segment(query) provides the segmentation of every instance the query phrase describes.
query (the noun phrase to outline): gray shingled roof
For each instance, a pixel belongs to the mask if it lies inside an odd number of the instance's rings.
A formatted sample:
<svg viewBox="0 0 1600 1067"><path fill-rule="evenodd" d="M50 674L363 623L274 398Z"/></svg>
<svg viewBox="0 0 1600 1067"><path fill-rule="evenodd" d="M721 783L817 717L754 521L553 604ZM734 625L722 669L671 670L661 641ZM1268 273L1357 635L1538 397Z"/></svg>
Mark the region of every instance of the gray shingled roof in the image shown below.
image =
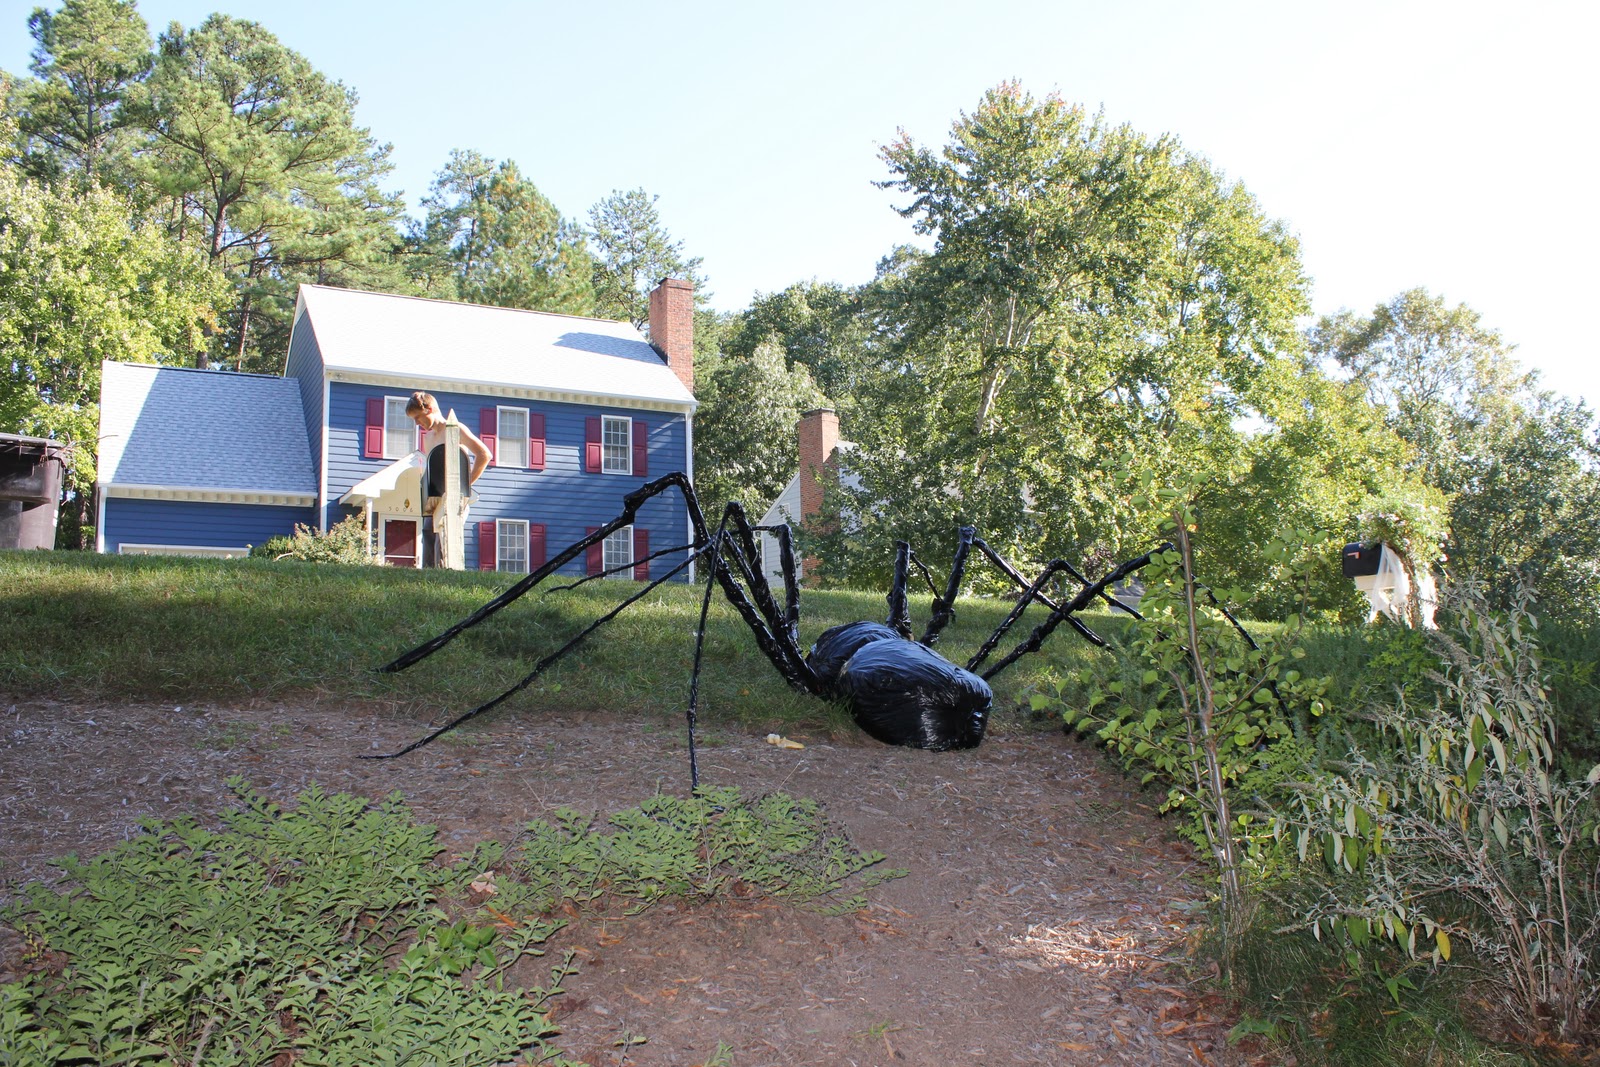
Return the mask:
<svg viewBox="0 0 1600 1067"><path fill-rule="evenodd" d="M317 488L297 382L269 376L106 362L102 364L99 477L103 484L244 492L316 494Z"/></svg>

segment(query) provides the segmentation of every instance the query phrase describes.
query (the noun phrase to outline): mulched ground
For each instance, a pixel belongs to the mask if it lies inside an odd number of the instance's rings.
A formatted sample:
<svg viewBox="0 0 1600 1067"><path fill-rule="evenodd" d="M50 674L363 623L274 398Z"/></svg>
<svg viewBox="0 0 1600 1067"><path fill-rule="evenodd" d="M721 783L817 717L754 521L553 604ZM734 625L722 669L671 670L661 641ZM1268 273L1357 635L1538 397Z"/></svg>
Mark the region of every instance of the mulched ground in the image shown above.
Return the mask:
<svg viewBox="0 0 1600 1067"><path fill-rule="evenodd" d="M880 888L866 911L832 918L755 897L663 905L628 920L575 920L551 942L542 969L570 948L580 967L556 1002L557 1045L595 1065L702 1065L726 1042L735 1067L1052 1064L1242 1064L1248 1058L1225 1043L1231 1010L1174 963L1191 945L1199 860L1154 814L1151 799L1111 770L1094 750L1055 731L994 736L972 752L937 754L885 747L864 739L796 736L805 749L779 749L760 736L712 730L700 750L701 782L817 799L859 848L879 850L911 873ZM225 778L238 773L272 800L289 801L308 784L378 798L399 789L453 857L484 838L513 839L524 824L564 806L602 814L636 805L655 791L687 792L689 775L681 733L605 714L508 713L394 762L361 761L357 756L395 749L420 735L422 715L372 704L266 703L217 706L100 706L0 699L0 900L28 881L53 878L52 856L100 852L137 829L138 818L214 812L228 806ZM16 944L0 936L0 981L16 967Z"/></svg>

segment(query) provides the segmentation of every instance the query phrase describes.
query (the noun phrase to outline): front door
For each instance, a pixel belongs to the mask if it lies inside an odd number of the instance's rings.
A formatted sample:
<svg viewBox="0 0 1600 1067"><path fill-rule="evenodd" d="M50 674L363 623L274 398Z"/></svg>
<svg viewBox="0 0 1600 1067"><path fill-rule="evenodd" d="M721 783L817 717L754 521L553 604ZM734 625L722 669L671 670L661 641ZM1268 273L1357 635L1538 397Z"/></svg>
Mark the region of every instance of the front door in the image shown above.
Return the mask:
<svg viewBox="0 0 1600 1067"><path fill-rule="evenodd" d="M387 565L414 568L418 566L417 553L417 521L410 519L386 519L383 526L384 561Z"/></svg>

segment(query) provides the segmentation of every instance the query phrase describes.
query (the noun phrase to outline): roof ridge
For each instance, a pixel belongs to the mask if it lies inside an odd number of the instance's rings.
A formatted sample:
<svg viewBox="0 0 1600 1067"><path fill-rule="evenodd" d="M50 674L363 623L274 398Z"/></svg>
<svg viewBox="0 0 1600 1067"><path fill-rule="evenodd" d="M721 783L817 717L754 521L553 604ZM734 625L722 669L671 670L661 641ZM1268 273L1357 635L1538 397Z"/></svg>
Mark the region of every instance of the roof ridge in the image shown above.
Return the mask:
<svg viewBox="0 0 1600 1067"><path fill-rule="evenodd" d="M153 363L133 362L114 360L103 361L119 367L144 368L159 371L179 371L214 376L224 375L232 377L249 378L258 378L277 381L284 380L282 375L221 369L222 368L208 369Z"/></svg>
<svg viewBox="0 0 1600 1067"><path fill-rule="evenodd" d="M399 293L389 293L352 287L330 286L311 283L300 283L301 288L356 294L449 305L456 307L473 307L504 312L560 318L575 319L586 322L601 322L632 327L637 330L630 321L602 318L595 316L583 316L566 313L507 307L461 300L447 300L442 298Z"/></svg>

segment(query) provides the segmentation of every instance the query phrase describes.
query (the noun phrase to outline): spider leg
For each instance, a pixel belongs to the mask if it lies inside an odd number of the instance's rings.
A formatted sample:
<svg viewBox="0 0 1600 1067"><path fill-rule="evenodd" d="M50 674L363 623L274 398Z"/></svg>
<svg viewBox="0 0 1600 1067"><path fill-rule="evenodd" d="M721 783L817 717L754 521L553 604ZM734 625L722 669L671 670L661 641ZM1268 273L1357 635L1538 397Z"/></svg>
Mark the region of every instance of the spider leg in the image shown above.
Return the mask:
<svg viewBox="0 0 1600 1067"><path fill-rule="evenodd" d="M783 628L790 642L798 648L799 598L797 571L792 542L792 530L787 523L770 526L755 526L755 530L770 533L777 539L779 547L779 563L785 586L785 604L783 620ZM764 572L761 577L765 580Z"/></svg>
<svg viewBox="0 0 1600 1067"><path fill-rule="evenodd" d="M676 486L684 495L695 534L695 545L704 545L707 540L705 521L687 477L681 472L672 472L625 496L623 511L614 519L568 547L461 621L377 669L381 673L392 673L404 670L444 647L463 632L482 622L528 592L586 550L618 530L632 524L639 508L649 499Z"/></svg>
<svg viewBox="0 0 1600 1067"><path fill-rule="evenodd" d="M702 549L672 568L660 578L652 581L580 632L559 649L541 659L529 674L496 697L462 714L418 740L393 753L360 757L370 759L392 759L408 754L483 713L490 711L532 683L548 668L581 644L589 635L660 585L674 577L689 567L695 558L707 550Z"/></svg>
<svg viewBox="0 0 1600 1067"><path fill-rule="evenodd" d="M1022 656L1037 651L1047 637L1064 621L1075 624L1079 631L1093 633L1072 617L1075 612L1080 611L1104 593L1105 589L1127 575L1147 565L1154 554L1164 549L1158 548L1119 565L1097 582L1085 584L1071 600L1061 604L1023 641L994 666L979 676L988 681ZM1103 644L1096 634L1095 643Z"/></svg>
<svg viewBox="0 0 1600 1067"><path fill-rule="evenodd" d="M954 618L954 604L963 578L968 556L973 546L976 530L970 526L963 526L958 529L958 544L944 593L940 596L936 590L932 608L932 615L919 643L931 647L936 643L942 631Z"/></svg>
<svg viewBox="0 0 1600 1067"><path fill-rule="evenodd" d="M894 541L896 548L896 557L893 580L887 598L889 613L886 624L906 640L911 640L913 635L910 619L906 588L911 550L907 541Z"/></svg>

